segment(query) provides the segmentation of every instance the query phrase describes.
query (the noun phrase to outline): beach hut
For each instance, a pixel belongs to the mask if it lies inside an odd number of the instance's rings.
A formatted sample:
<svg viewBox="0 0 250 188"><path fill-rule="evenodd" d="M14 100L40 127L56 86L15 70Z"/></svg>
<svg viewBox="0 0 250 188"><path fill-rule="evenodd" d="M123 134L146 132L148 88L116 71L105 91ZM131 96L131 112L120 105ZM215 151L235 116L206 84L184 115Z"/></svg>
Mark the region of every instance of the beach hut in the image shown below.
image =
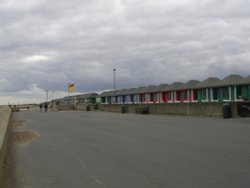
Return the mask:
<svg viewBox="0 0 250 188"><path fill-rule="evenodd" d="M214 77L210 77L205 80L199 83L195 86L192 88L194 92L197 92L197 98L198 102L208 102L213 101L211 102L218 101L218 93L217 88L215 88L218 83L218 82L222 81L218 78Z"/></svg>
<svg viewBox="0 0 250 188"><path fill-rule="evenodd" d="M176 101L179 102L196 102L197 100L197 91L192 89L194 87L198 84L201 83L197 80L191 80L185 83L186 84L180 85L180 86L176 88Z"/></svg>

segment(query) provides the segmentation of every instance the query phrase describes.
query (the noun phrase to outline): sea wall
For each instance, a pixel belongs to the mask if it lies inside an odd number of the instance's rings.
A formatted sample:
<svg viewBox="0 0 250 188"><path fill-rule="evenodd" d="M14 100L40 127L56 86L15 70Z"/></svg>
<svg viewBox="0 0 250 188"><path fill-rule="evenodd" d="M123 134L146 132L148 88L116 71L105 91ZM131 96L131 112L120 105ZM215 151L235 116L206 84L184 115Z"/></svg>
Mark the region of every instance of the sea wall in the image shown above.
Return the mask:
<svg viewBox="0 0 250 188"><path fill-rule="evenodd" d="M11 109L9 108L3 108L5 109L0 109L0 177L1 177L3 169L5 157L6 157L7 140L8 138L8 130L11 114Z"/></svg>
<svg viewBox="0 0 250 188"><path fill-rule="evenodd" d="M103 111L114 112L121 112L122 105L127 107L127 112L130 113L135 113L136 109L140 107L144 106L149 108L149 113L152 114L162 114L183 115L196 115L217 116L222 116L223 114L223 103L215 102L217 103L208 102L204 103L173 103L145 104L128 104L124 105L114 104L105 104L101 105L100 109ZM237 103L229 103L231 107L232 111L232 117L237 117Z"/></svg>

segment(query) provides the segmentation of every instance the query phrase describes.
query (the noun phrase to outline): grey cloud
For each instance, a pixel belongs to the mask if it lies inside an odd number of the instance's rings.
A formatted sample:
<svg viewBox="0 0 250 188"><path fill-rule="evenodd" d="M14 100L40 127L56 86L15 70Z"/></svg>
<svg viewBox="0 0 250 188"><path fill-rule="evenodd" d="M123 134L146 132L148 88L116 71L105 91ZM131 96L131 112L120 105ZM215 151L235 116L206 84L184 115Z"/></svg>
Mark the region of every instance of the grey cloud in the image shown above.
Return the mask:
<svg viewBox="0 0 250 188"><path fill-rule="evenodd" d="M231 73L244 75L249 75L249 62L250 38L249 34L250 28L250 13L248 9L250 2L243 0L207 0L203 1L193 0L174 1L154 0L145 1L139 0L114 1L108 0L103 1L93 0L56 1L40 0L35 1L25 0L23 4L18 1L6 1L0 4L0 65L0 78L7 86L0 91L17 91L30 88L31 83L42 89L52 89L65 91L68 82L75 82L78 90L82 92L93 91L113 88L113 68L117 68L117 88L144 86L153 84L168 83L176 81L187 81L191 79L198 79L202 80L209 76L223 77ZM22 61L35 56L42 56L49 57L48 61L26 62ZM13 2L12 5L5 2Z"/></svg>

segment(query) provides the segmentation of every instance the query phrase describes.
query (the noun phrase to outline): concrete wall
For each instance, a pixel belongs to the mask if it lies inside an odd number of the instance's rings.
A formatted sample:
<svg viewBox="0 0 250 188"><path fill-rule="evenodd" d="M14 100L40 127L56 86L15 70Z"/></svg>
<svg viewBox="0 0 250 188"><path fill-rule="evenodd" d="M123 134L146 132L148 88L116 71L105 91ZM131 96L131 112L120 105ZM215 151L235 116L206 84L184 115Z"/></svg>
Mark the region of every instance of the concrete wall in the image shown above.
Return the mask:
<svg viewBox="0 0 250 188"><path fill-rule="evenodd" d="M82 110L86 111L88 104L77 104L75 108L77 110Z"/></svg>
<svg viewBox="0 0 250 188"><path fill-rule="evenodd" d="M59 111L63 111L74 110L74 105L58 105L54 108Z"/></svg>
<svg viewBox="0 0 250 188"><path fill-rule="evenodd" d="M56 105L54 109L58 110L59 111L77 110L81 110L85 111L87 110L87 106L89 106L89 108L91 111L94 110L94 105L88 104L76 104L78 105L73 106L75 105Z"/></svg>
<svg viewBox="0 0 250 188"><path fill-rule="evenodd" d="M144 106L148 106L149 108L149 113L152 114L162 114L183 115L198 115L217 116L221 116L222 118L223 113L222 108L225 103L219 102L205 102L203 103L169 103L161 104L163 103L155 104L128 104L124 105L118 104L103 104L99 105L99 110L103 111L112 112L121 112L121 106L127 106L128 113L135 113L136 109L139 107ZM75 106L71 105L58 105L57 108L59 111L66 110L86 110L87 108L87 104L80 104ZM232 102L228 104L230 104L232 108L232 115L233 117L237 117L237 104L236 102ZM94 105L90 105L90 110L94 109Z"/></svg>
<svg viewBox="0 0 250 188"><path fill-rule="evenodd" d="M1 177L3 169L4 162L5 158L7 144L8 132L8 127L11 115L11 109L7 108L0 110L0 177Z"/></svg>
<svg viewBox="0 0 250 188"><path fill-rule="evenodd" d="M135 113L136 108L140 106L148 106L149 108L149 113L154 114L163 114L184 115L197 115L218 116L222 116L222 112L223 104L225 103L221 103L217 102L217 103L208 102L206 103L178 103L158 104L145 104L141 105L137 104L130 104L124 105L128 107L128 113ZM103 111L114 112L121 112L121 106L123 105L113 104L108 104L104 105L104 104L99 108ZM237 103L230 103L230 104L232 108L232 113L233 117L237 117Z"/></svg>

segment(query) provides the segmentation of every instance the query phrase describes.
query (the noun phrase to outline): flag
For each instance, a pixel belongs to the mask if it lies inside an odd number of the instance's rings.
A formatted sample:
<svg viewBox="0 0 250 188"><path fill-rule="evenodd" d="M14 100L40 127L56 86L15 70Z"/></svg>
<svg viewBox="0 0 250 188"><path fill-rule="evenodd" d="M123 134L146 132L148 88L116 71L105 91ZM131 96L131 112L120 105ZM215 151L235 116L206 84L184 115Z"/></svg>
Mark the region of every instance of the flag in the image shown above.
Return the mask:
<svg viewBox="0 0 250 188"><path fill-rule="evenodd" d="M75 90L75 84L73 83L70 84L69 82L69 91L72 92Z"/></svg>

